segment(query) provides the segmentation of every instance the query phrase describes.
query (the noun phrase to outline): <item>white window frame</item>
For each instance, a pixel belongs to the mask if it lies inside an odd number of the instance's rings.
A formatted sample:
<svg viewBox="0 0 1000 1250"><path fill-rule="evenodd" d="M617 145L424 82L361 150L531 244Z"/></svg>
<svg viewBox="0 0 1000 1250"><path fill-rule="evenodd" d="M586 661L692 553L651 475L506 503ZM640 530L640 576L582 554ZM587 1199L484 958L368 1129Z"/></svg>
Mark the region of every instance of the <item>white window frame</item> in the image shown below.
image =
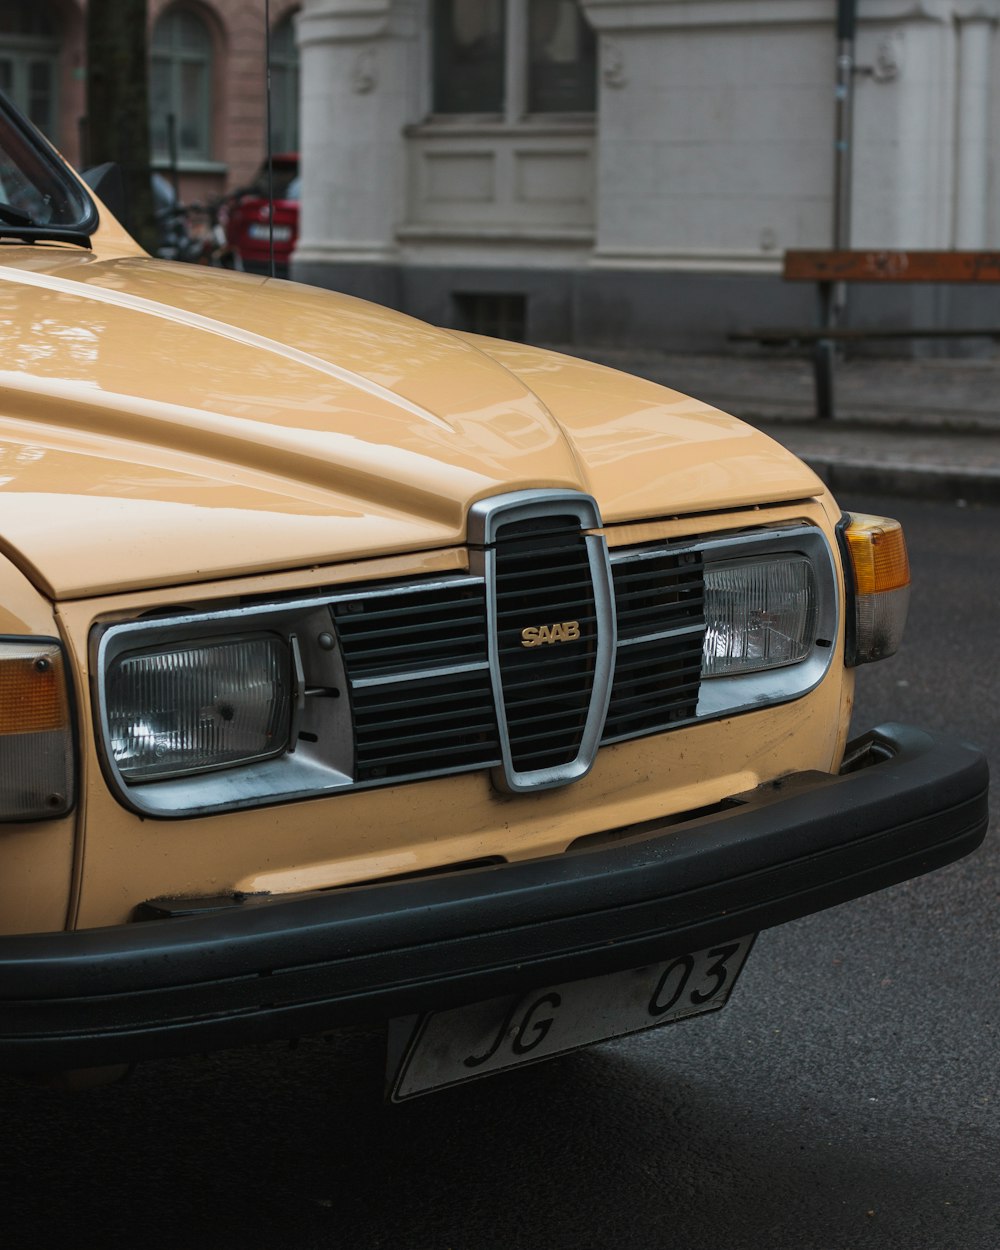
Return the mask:
<svg viewBox="0 0 1000 1250"><path fill-rule="evenodd" d="M270 66L276 107L272 107L272 126L274 126L275 114L279 114L285 133L278 134L272 129L272 151L283 153L297 152L301 144L300 113L299 101L300 63L296 41L296 21L299 10L292 10L284 15L272 28ZM275 52L275 39L286 28L292 32L292 53Z"/></svg>
<svg viewBox="0 0 1000 1250"><path fill-rule="evenodd" d="M181 72L183 65L193 63L202 67L204 88L199 106L198 128L203 140L195 150L182 150L178 137L177 163L179 168L188 169L195 167L214 166L214 107L216 51L211 29L203 17L193 6L180 3L168 6L157 18L150 41L150 65L158 59L166 60L169 66L170 103L179 127L180 113L177 105L183 91ZM156 30L164 23L181 17L185 15L198 22L205 34L207 42L207 52L197 52L182 48L176 33L172 30L170 50L158 50L154 42ZM162 168L171 161L169 147L153 149L152 160L156 167Z"/></svg>
<svg viewBox="0 0 1000 1250"><path fill-rule="evenodd" d="M528 112L529 69L528 64L528 0L503 0L505 12L504 32L504 105L501 113L441 113L433 111L434 78L433 49L432 40L427 36L425 62L429 69L426 79L428 98L428 115L435 122L448 122L456 119L473 117L499 119L507 126L515 126L529 121L542 123L561 118L586 120L596 117L596 109L572 112ZM432 25L434 0L429 0L425 30L429 31ZM582 4L577 0L582 12Z"/></svg>

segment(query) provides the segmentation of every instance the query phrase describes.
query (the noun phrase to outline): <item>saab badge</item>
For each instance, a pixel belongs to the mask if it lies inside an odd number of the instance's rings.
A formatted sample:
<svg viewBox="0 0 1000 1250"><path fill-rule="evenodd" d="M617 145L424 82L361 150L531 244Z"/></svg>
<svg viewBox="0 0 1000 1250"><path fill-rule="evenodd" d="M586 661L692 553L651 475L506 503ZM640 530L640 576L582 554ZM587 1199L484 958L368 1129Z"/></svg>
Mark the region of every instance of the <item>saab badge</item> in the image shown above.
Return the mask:
<svg viewBox="0 0 1000 1250"><path fill-rule="evenodd" d="M521 632L521 646L527 648L534 648L545 644L564 643L579 640L581 635L579 621L568 621L549 625L524 627Z"/></svg>

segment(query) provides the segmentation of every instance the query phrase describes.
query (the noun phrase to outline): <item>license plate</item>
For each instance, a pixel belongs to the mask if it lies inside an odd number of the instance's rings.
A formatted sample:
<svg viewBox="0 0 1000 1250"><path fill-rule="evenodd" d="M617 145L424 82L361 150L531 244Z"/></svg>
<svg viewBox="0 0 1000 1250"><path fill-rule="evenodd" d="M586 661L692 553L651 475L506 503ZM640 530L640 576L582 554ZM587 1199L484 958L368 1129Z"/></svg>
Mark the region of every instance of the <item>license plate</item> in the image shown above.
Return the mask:
<svg viewBox="0 0 1000 1250"><path fill-rule="evenodd" d="M724 1007L755 939L750 936L653 965L535 990L524 995L498 998L463 1007L393 1021L390 1028L389 1075L392 1102L401 1100L607 1040Z"/></svg>
<svg viewBox="0 0 1000 1250"><path fill-rule="evenodd" d="M271 235L267 224L252 223L248 227L248 236L255 240L268 240ZM273 231L274 242L288 242L291 238L291 227L286 225L275 225Z"/></svg>

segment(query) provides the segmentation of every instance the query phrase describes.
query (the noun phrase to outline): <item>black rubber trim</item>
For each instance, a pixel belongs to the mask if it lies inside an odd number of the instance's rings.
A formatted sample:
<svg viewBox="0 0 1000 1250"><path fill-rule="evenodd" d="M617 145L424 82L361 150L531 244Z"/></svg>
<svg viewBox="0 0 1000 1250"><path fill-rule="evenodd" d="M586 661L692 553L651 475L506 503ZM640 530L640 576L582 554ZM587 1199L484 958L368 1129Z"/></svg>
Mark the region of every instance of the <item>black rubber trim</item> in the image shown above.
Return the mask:
<svg viewBox="0 0 1000 1250"><path fill-rule="evenodd" d="M465 1002L652 962L794 919L937 868L974 850L987 832L988 768L977 749L911 728L887 724L848 748L860 762L847 774L797 773L724 810L679 824L643 828L620 842L552 857L267 902L251 899L194 915L96 930L0 938L0 1068L25 1070L87 1066L289 1036Z"/></svg>
<svg viewBox="0 0 1000 1250"><path fill-rule="evenodd" d="M92 235L99 225L97 208L84 185L72 176L49 141L34 124L16 107L8 96L0 91L0 111L4 123L19 133L20 141L32 148L32 155L47 168L49 174L61 182L68 201L73 203L80 215L77 221L53 226L41 225L14 226L6 223L0 226L0 237L32 243L39 241L67 242L90 249Z"/></svg>
<svg viewBox="0 0 1000 1250"><path fill-rule="evenodd" d="M858 667L857 650L857 587L853 559L848 545L846 533L852 519L851 514L843 512L835 528L835 532L845 584L844 622L845 628L844 663L847 668Z"/></svg>

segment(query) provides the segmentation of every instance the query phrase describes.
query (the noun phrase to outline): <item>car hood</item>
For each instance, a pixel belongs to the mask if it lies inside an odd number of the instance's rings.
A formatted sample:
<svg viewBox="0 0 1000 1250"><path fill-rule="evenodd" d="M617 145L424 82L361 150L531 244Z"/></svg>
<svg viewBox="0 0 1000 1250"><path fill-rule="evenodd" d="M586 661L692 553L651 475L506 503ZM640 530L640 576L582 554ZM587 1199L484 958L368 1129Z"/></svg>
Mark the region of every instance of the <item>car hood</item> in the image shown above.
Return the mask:
<svg viewBox="0 0 1000 1250"><path fill-rule="evenodd" d="M522 346L456 335L349 297L313 288L133 256L101 257L65 248L4 247L0 259L0 545L54 598L76 598L123 589L169 585L454 545L463 541L469 504L500 491L546 486L578 488L596 495L606 523L806 497L822 489L814 474L768 439L725 414L672 391L585 362Z"/></svg>

